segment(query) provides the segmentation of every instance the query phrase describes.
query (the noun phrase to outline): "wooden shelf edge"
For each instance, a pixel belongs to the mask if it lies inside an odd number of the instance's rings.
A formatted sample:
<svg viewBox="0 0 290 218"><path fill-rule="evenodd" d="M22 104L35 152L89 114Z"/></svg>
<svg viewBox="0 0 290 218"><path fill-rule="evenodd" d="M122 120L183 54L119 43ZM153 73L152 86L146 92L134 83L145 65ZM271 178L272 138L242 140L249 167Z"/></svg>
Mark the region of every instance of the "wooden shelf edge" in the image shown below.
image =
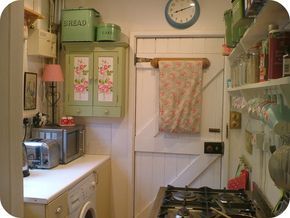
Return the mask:
<svg viewBox="0 0 290 218"><path fill-rule="evenodd" d="M44 19L45 17L39 13L29 8L25 7L24 8L24 17L26 21L28 26L29 26L34 23L36 19Z"/></svg>
<svg viewBox="0 0 290 218"><path fill-rule="evenodd" d="M45 17L39 13L33 10L26 7L24 9L26 17L27 16L36 17L38 19L44 19Z"/></svg>

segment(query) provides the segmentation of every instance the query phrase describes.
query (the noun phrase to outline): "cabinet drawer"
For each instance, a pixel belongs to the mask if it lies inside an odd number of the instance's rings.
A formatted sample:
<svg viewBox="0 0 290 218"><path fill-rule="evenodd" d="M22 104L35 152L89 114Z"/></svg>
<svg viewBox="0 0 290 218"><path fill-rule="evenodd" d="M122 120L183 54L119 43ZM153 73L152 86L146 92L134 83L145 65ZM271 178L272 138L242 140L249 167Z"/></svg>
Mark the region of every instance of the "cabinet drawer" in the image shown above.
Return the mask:
<svg viewBox="0 0 290 218"><path fill-rule="evenodd" d="M94 107L93 110L93 116L106 117L121 117L123 113L121 107Z"/></svg>
<svg viewBox="0 0 290 218"><path fill-rule="evenodd" d="M92 116L92 106L66 106L65 109L65 113L66 115L77 116Z"/></svg>
<svg viewBox="0 0 290 218"><path fill-rule="evenodd" d="M68 212L67 199L67 193L65 193L60 196L47 205L46 210L46 217L49 218L47 217L63 218L67 217Z"/></svg>

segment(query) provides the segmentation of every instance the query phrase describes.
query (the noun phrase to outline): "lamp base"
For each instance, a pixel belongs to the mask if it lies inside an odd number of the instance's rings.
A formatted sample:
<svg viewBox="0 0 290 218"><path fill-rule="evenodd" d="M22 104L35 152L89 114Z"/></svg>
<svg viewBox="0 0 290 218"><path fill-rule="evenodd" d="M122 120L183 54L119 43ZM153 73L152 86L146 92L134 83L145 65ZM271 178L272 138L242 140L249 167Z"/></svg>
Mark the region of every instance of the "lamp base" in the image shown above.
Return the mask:
<svg viewBox="0 0 290 218"><path fill-rule="evenodd" d="M43 127L60 127L60 125L58 124L48 123Z"/></svg>
<svg viewBox="0 0 290 218"><path fill-rule="evenodd" d="M55 123L55 114L57 103L60 98L60 93L56 92L56 84L55 82L51 82L51 85L50 83L49 87L51 90L46 93L46 98L48 102L51 106L51 119L52 117L51 124L54 125L58 125L56 124Z"/></svg>

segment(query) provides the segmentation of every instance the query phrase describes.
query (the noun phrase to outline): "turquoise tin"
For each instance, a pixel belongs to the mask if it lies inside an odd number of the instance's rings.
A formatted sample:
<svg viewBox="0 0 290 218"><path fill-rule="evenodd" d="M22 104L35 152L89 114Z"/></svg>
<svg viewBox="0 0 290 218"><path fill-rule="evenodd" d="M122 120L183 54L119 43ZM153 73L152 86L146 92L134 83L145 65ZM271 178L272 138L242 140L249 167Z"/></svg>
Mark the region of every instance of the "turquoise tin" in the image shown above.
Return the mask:
<svg viewBox="0 0 290 218"><path fill-rule="evenodd" d="M62 42L79 41L94 41L95 39L95 29L98 24L99 24L100 18L100 13L93 9L78 8L76 9L63 9L62 12L61 29L61 36Z"/></svg>
<svg viewBox="0 0 290 218"><path fill-rule="evenodd" d="M99 24L96 29L96 41L118 41L120 40L120 36L121 30L120 26L119 26L115 24L108 23L106 24Z"/></svg>

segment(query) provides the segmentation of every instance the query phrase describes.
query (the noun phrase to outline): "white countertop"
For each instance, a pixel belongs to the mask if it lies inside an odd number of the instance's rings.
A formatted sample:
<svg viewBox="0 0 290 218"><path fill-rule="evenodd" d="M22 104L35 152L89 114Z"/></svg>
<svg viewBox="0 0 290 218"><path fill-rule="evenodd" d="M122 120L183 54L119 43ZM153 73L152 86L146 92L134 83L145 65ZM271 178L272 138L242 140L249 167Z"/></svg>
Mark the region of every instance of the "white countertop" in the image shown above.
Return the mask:
<svg viewBox="0 0 290 218"><path fill-rule="evenodd" d="M58 165L57 167L50 169L36 169L30 170L30 176L23 178L24 192L24 202L27 203L29 202L34 203L47 204L55 198L72 187L85 177L91 173L99 166L111 157L107 155L85 155L67 164L63 165Z"/></svg>

